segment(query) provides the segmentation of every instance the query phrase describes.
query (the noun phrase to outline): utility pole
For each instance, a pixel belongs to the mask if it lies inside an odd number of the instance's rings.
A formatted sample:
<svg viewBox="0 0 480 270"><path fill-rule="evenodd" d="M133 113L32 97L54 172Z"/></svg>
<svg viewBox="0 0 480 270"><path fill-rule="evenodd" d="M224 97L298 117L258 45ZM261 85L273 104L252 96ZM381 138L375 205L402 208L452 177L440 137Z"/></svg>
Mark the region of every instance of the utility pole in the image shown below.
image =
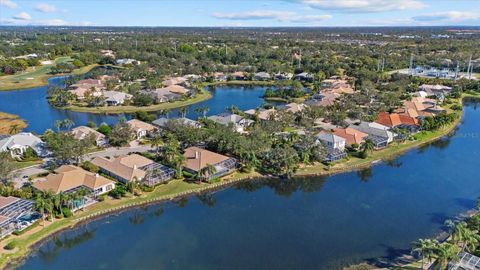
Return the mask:
<svg viewBox="0 0 480 270"><path fill-rule="evenodd" d="M228 55L227 47L226 43L224 43L225 53L226 58Z"/></svg>
<svg viewBox="0 0 480 270"><path fill-rule="evenodd" d="M299 53L298 68L299 70L301 67L302 53L300 48Z"/></svg>
<svg viewBox="0 0 480 270"><path fill-rule="evenodd" d="M413 66L414 56L415 55L411 54L410 61L409 70L409 74L412 75L413 73Z"/></svg>
<svg viewBox="0 0 480 270"><path fill-rule="evenodd" d="M456 67L454 80L457 80L458 76L459 68L459 63L457 60L457 64Z"/></svg>
<svg viewBox="0 0 480 270"><path fill-rule="evenodd" d="M468 79L471 79L472 74L473 70L473 67L471 61L472 63L472 54L469 59L467 71L467 75Z"/></svg>
<svg viewBox="0 0 480 270"><path fill-rule="evenodd" d="M385 58L382 58L382 66L381 71L384 72L385 62Z"/></svg>
<svg viewBox="0 0 480 270"><path fill-rule="evenodd" d="M85 43L84 36L82 36L82 45L86 44Z"/></svg>

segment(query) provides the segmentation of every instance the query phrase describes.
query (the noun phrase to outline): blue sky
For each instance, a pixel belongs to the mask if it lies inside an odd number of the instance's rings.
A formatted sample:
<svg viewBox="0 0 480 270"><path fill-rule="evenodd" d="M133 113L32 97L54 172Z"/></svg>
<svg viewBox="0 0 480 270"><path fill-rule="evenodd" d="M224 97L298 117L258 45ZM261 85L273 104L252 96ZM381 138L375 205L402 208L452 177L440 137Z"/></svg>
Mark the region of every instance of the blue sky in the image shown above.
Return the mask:
<svg viewBox="0 0 480 270"><path fill-rule="evenodd" d="M279 0L275 1L249 0L142 0L131 1L127 0L60 0L52 1L32 0L28 1L16 0L0 0L0 25L82 25L115 26L379 26L442 25L457 25L480 26L480 0L338 0Z"/></svg>

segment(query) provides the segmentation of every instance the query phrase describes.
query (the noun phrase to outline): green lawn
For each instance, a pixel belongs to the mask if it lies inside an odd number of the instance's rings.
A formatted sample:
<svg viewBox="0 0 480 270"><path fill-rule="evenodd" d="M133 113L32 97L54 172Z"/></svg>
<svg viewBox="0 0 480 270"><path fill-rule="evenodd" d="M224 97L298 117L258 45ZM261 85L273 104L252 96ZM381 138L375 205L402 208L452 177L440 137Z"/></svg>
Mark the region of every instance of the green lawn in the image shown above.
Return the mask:
<svg viewBox="0 0 480 270"><path fill-rule="evenodd" d="M53 64L46 65L28 68L27 70L19 74L0 76L0 91L12 90L29 88L42 86L47 84L50 77L59 75L55 75L49 74L51 69L55 64L68 62L72 61L72 57L60 57L55 59ZM97 65L89 65L73 71L72 74L82 74L87 72Z"/></svg>

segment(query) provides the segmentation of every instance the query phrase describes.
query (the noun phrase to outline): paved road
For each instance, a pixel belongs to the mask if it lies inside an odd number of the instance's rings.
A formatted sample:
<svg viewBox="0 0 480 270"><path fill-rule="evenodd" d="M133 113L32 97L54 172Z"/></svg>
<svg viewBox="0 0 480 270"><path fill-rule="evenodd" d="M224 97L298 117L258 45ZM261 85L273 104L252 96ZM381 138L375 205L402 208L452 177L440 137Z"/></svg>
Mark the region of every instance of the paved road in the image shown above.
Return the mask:
<svg viewBox="0 0 480 270"><path fill-rule="evenodd" d="M96 157L112 157L116 156L125 155L136 152L145 152L149 151L153 149L150 145L136 145L131 147L117 148L112 147L101 151L92 153L85 155L84 160L90 160ZM18 188L22 187L25 183L28 183L28 177L34 175L48 172L49 171L43 168L44 164L40 164L31 167L18 170L13 173L15 177L11 180L14 182L14 187Z"/></svg>

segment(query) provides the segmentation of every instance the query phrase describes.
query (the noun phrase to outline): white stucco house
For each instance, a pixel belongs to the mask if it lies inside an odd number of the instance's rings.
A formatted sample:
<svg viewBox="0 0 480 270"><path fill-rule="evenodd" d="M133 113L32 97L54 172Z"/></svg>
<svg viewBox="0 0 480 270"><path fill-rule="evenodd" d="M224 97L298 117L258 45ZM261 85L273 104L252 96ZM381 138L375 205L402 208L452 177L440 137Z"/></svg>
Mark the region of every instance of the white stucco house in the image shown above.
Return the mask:
<svg viewBox="0 0 480 270"><path fill-rule="evenodd" d="M43 157L47 155L48 151L46 150L45 143L39 138L31 133L21 133L14 135L10 136L0 137L0 152L9 151L14 159L22 156L28 148L31 148L38 156Z"/></svg>

